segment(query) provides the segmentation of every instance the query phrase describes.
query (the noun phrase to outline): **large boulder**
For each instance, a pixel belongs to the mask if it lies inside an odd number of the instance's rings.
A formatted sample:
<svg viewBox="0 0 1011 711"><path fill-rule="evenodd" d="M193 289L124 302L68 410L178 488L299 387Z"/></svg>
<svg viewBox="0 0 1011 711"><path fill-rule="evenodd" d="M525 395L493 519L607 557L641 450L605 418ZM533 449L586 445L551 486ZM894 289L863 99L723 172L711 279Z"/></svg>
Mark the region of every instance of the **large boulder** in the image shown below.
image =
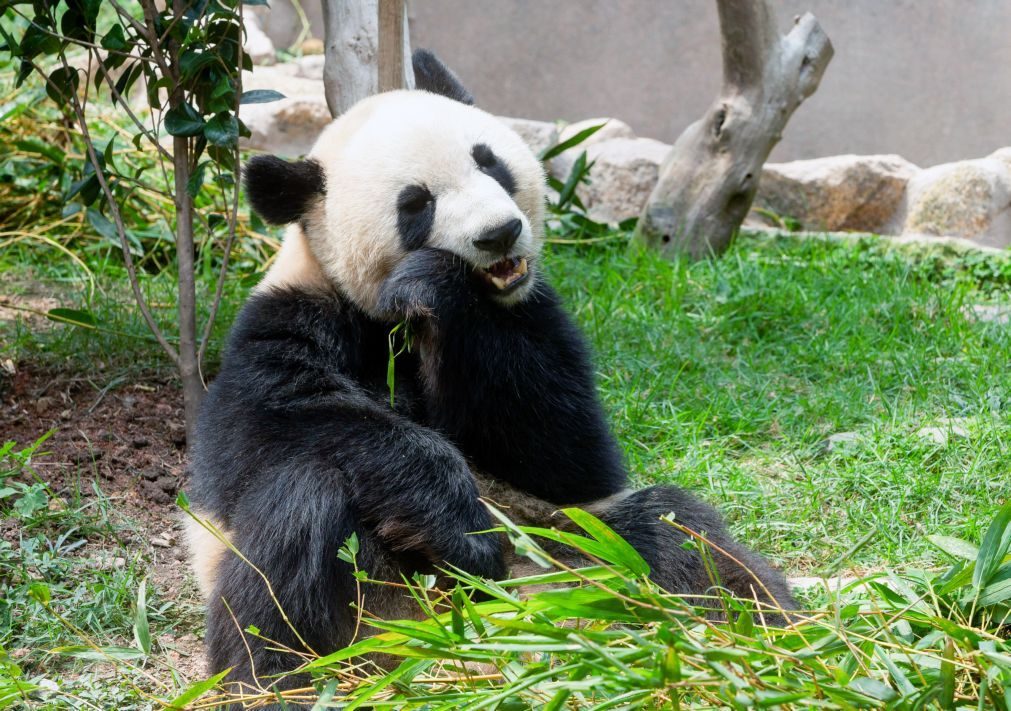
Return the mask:
<svg viewBox="0 0 1011 711"><path fill-rule="evenodd" d="M910 181L907 191L906 206L902 227L903 235L954 236L970 239L982 245L1001 248L1011 246L1011 155L1011 151L1005 149L986 158L940 165L922 171Z"/></svg>
<svg viewBox="0 0 1011 711"><path fill-rule="evenodd" d="M506 117L497 117L501 121L518 134L535 154L539 155L545 150L553 146L559 142L559 130L555 123L518 118Z"/></svg>
<svg viewBox="0 0 1011 711"><path fill-rule="evenodd" d="M245 104L240 107L240 116L253 135L244 141L242 146L288 157L298 157L309 151L320 133L332 120L326 103L322 81L299 77L299 67L292 62L268 67L257 67L253 73L243 72L243 90L264 89L274 89L285 95L286 99L262 104Z"/></svg>
<svg viewBox="0 0 1011 711"><path fill-rule="evenodd" d="M1011 171L1011 147L1006 147L997 150L987 158L1001 161L1006 166L1009 171Z"/></svg>
<svg viewBox="0 0 1011 711"><path fill-rule="evenodd" d="M873 155L869 156L841 155L831 157L778 164L769 164L764 167L754 205L779 215L797 219L804 229L833 231L852 230L868 232L886 233L893 228L895 216L901 211L908 181L919 171L916 166L897 155Z"/></svg>
<svg viewBox="0 0 1011 711"><path fill-rule="evenodd" d="M657 181L659 166L670 151L671 146L656 140L644 138L617 138L591 144L585 148L588 160L593 162L589 185L582 185L577 191L591 218L600 222L618 223L632 217L638 217Z"/></svg>

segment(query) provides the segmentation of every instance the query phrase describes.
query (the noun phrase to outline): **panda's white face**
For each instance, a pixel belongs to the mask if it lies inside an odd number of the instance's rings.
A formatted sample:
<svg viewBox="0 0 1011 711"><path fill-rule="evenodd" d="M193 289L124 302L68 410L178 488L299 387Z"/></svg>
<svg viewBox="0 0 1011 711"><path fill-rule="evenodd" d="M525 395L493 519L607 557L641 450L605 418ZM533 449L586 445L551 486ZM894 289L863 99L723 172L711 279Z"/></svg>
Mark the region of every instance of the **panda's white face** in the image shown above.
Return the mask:
<svg viewBox="0 0 1011 711"><path fill-rule="evenodd" d="M489 113L425 91L398 91L374 96L358 104L326 129L307 158L319 164L325 183L325 195L308 205L299 222L311 252L325 276L368 312L374 312L379 288L396 264L414 248L433 247L453 252L475 268L493 297L509 304L524 299L537 277L537 258L542 247L545 180L541 165L517 135Z"/></svg>

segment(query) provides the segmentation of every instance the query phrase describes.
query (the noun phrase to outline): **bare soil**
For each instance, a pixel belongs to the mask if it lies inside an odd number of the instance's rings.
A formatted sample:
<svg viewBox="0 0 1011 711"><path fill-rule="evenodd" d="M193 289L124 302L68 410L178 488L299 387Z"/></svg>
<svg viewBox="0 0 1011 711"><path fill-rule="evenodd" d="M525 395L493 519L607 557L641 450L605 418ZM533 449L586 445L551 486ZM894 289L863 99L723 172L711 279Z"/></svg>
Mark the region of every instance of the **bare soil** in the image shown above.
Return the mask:
<svg viewBox="0 0 1011 711"><path fill-rule="evenodd" d="M163 381L121 382L108 387L99 380L36 369L27 364L19 364L14 374L0 368L0 442L14 440L20 448L31 444L48 431L54 431L32 458L32 467L63 501L74 500L76 491L85 497L93 495L90 482L95 481L128 525L122 537L130 546L144 553L151 563L151 584L156 587L161 598L194 607L201 604L188 564L181 528L181 516L174 500L185 478L185 438L181 393L175 385ZM168 662L190 680L204 677L202 643L193 630L176 630L159 635L162 648L167 650ZM18 531L0 526L0 535L16 543Z"/></svg>

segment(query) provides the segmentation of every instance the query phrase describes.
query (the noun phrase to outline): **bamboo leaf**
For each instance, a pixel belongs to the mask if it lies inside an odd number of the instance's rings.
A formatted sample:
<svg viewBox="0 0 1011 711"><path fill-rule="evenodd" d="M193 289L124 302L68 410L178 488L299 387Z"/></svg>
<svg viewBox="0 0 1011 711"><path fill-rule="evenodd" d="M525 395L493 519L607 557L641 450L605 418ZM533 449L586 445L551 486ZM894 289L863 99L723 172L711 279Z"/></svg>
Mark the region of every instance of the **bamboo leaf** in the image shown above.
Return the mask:
<svg viewBox="0 0 1011 711"><path fill-rule="evenodd" d="M231 670L231 667L207 679L192 684L184 691L169 702L167 709L174 711L184 709L192 702L217 685Z"/></svg>
<svg viewBox="0 0 1011 711"><path fill-rule="evenodd" d="M991 523L981 543L973 576L973 585L980 591L988 582L1003 560L1011 543L1011 501L1007 501L1001 508Z"/></svg>
<svg viewBox="0 0 1011 711"><path fill-rule="evenodd" d="M979 548L968 542L958 538L939 535L930 535L926 537L929 542L942 551L953 557L963 559L971 562L976 561L979 553Z"/></svg>
<svg viewBox="0 0 1011 711"><path fill-rule="evenodd" d="M648 564L633 546L626 541L605 523L591 514L579 508L567 508L562 510L570 519L604 546L608 554L607 559L622 565L637 576L644 577L649 575L650 569Z"/></svg>
<svg viewBox="0 0 1011 711"><path fill-rule="evenodd" d="M147 615L146 592L146 579L140 582L137 596L134 625L133 628L134 638L139 648L148 656L151 652L151 641L148 616Z"/></svg>
<svg viewBox="0 0 1011 711"><path fill-rule="evenodd" d="M584 129L565 141L547 149L540 156L541 161L547 161L559 155L565 151L581 143L605 126L606 122Z"/></svg>
<svg viewBox="0 0 1011 711"><path fill-rule="evenodd" d="M47 318L54 321L91 329L97 328L99 322L90 312L82 310L63 308L53 308L46 312Z"/></svg>

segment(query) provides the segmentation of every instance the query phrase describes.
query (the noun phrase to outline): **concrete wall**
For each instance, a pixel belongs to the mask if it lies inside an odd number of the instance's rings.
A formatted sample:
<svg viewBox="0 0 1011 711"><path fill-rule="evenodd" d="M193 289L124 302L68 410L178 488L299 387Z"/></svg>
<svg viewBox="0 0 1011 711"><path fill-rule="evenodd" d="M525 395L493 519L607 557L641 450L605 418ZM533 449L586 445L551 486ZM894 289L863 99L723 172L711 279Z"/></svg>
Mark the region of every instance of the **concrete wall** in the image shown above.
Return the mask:
<svg viewBox="0 0 1011 711"><path fill-rule="evenodd" d="M721 73L718 24L714 0L410 0L412 44L433 49L462 76L482 107L499 114L543 119L615 116L631 124L638 134L671 142L717 95ZM987 154L1011 143L1011 0L773 0L785 31L796 14L810 9L818 17L837 49L818 92L796 112L771 160L780 161L844 153L897 153L922 166Z"/></svg>

